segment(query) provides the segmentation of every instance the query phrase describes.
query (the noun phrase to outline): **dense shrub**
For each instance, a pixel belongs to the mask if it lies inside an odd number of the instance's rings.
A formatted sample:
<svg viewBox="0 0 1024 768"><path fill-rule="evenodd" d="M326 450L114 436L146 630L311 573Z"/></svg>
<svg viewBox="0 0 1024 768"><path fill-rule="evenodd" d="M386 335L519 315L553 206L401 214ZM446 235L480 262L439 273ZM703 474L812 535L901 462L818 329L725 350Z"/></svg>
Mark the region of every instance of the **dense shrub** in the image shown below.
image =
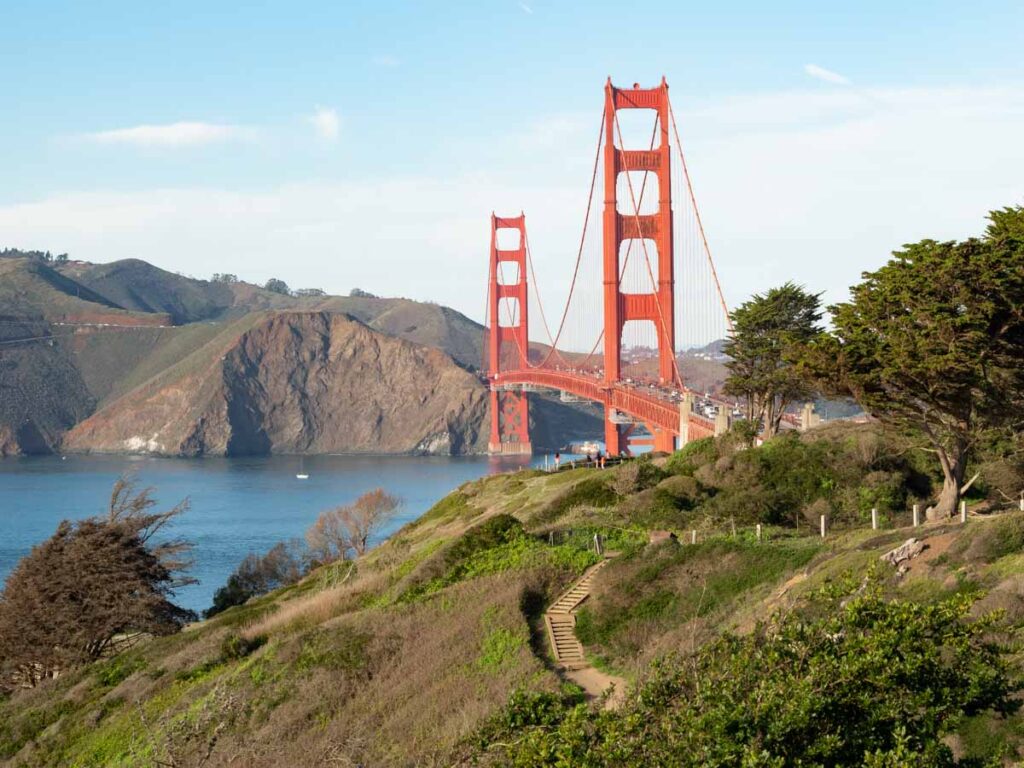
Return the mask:
<svg viewBox="0 0 1024 768"><path fill-rule="evenodd" d="M666 473L653 463L648 455L624 463L616 469L613 484L614 491L620 496L624 496L650 488L656 484L665 477Z"/></svg>
<svg viewBox="0 0 1024 768"><path fill-rule="evenodd" d="M449 568L468 559L477 552L493 548L526 536L522 523L516 518L507 514L498 514L471 528L455 541L444 553L444 563Z"/></svg>
<svg viewBox="0 0 1024 768"><path fill-rule="evenodd" d="M304 553L299 542L280 542L263 555L252 553L246 556L229 578L226 584L215 592L212 606L204 612L207 619L231 607L243 604L253 597L260 596L280 587L296 583L301 579L305 572Z"/></svg>
<svg viewBox="0 0 1024 768"><path fill-rule="evenodd" d="M658 483L657 489L667 494L682 505L688 507L696 503L701 498L701 490L700 485L694 478L683 475L672 475Z"/></svg>
<svg viewBox="0 0 1024 768"><path fill-rule="evenodd" d="M0 597L0 690L14 686L33 686L46 677L54 677L76 666L112 655L131 645L142 634L164 635L176 632L196 615L171 602L175 586L193 581L180 575L189 563L183 556L189 545L174 539L155 544L151 538L188 508L187 501L165 512L153 512L152 489L136 490L131 480L122 477L114 486L107 516L60 523L55 534L22 559L8 578Z"/></svg>
<svg viewBox="0 0 1024 768"><path fill-rule="evenodd" d="M669 473L683 475L692 475L697 468L713 461L718 458L718 454L714 438L709 437L687 443L680 450L673 453L666 462L665 468Z"/></svg>
<svg viewBox="0 0 1024 768"><path fill-rule="evenodd" d="M813 619L791 614L742 637L727 636L685 659L670 659L654 667L653 674L619 710L595 710L572 702L519 696L479 733L477 759L484 764L548 766L792 766L957 766L945 739L966 716L988 710L1008 714L1021 706L1014 698L1022 686L1012 676L1005 649L991 642L992 620L970 621L970 600L960 596L930 606L886 600L872 587L840 604L834 597L821 618Z"/></svg>
<svg viewBox="0 0 1024 768"><path fill-rule="evenodd" d="M533 522L540 524L554 522L576 507L606 507L614 505L620 498L610 486L602 473L595 476L588 477L576 483L553 498L533 517Z"/></svg>
<svg viewBox="0 0 1024 768"><path fill-rule="evenodd" d="M875 426L836 425L804 434L789 430L758 447L748 448L733 434L693 442L671 456L665 466L678 478L693 478L698 489L673 479L662 487L676 498L678 509L699 507L709 518L749 524L755 522L780 525L800 525L806 517L816 524L819 514L827 514L837 523L866 522L873 507L888 515L907 507L910 497L927 497L933 481L921 471L921 458L896 436L888 435Z"/></svg>
<svg viewBox="0 0 1024 768"><path fill-rule="evenodd" d="M960 539L950 552L961 561L973 563L990 563L1002 557L1018 552L1024 551L1024 518L1017 516L1007 516L982 526L978 526L970 537Z"/></svg>
<svg viewBox="0 0 1024 768"><path fill-rule="evenodd" d="M220 657L223 662L241 659L246 657L264 645L267 641L266 635L257 635L251 638L232 633L226 636L221 643Z"/></svg>

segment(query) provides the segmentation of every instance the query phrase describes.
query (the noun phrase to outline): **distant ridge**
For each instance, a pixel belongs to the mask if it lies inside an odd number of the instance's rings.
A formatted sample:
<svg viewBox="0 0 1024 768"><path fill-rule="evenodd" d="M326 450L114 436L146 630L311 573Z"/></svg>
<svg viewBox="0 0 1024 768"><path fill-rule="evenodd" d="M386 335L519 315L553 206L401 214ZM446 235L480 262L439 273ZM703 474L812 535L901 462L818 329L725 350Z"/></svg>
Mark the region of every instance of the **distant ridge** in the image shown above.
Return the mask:
<svg viewBox="0 0 1024 768"><path fill-rule="evenodd" d="M228 374L211 353L261 323L271 328L281 315L290 332L258 335L268 348L250 350L264 371L293 372L306 363L295 357L297 350L324 350L314 342L328 328L340 330L332 316L346 316L380 339L359 345L345 365L323 366L306 391L271 386L282 400L260 401L260 419L287 411L301 394L303 414L324 424L330 405L346 401L346 392L370 391L390 373L377 365L377 357L393 338L423 350L441 350L461 379L439 362L409 372L423 389L405 391L400 380L391 382L392 393L402 392L421 408L424 401L453 394L434 390L458 379L463 382L442 411L460 416L437 422L406 421L401 439L390 431L404 426L397 412L378 403L377 428L350 440L350 450L362 452L475 452L486 446L487 414L477 401L485 385L474 375L482 359L483 327L449 307L399 298L379 298L359 291L348 297L308 293L299 295L271 290L238 280L201 280L169 272L137 258L100 264L43 257L40 252L6 251L0 265L0 391L7 392L0 407L0 455L68 450L136 451L175 454L345 451L344 442L303 426L305 438L283 436L270 421L250 425L266 437L221 439L206 428L201 439L184 437L161 418L188 418L188 413L144 407L139 388L160 380L187 382L189 403L234 403L246 377L234 376L237 391L208 395ZM563 435L599 434L600 423L588 411L537 397L537 447L556 447ZM193 365L205 375L173 378L182 365ZM157 414L149 422L131 417L128 401L136 411ZM98 419L74 431L74 439L66 443L65 434L93 415ZM230 419L221 422L232 434L246 431ZM347 400L354 411L369 408L366 402ZM356 419L345 427L358 433Z"/></svg>

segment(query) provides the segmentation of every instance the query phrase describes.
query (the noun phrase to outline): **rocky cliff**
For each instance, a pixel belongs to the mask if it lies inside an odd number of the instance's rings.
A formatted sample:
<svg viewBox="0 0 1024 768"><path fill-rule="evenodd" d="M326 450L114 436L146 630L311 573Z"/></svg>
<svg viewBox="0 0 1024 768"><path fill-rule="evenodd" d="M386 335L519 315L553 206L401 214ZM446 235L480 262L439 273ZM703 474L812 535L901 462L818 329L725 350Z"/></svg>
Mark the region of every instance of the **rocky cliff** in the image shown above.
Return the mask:
<svg viewBox="0 0 1024 768"><path fill-rule="evenodd" d="M480 432L487 406L486 388L444 352L380 334L350 316L320 312L287 312L255 316L237 335L215 339L166 372L121 397L77 425L65 436L64 447L67 451L136 452L176 455L236 455L300 452L361 452L454 454L475 451L487 440Z"/></svg>

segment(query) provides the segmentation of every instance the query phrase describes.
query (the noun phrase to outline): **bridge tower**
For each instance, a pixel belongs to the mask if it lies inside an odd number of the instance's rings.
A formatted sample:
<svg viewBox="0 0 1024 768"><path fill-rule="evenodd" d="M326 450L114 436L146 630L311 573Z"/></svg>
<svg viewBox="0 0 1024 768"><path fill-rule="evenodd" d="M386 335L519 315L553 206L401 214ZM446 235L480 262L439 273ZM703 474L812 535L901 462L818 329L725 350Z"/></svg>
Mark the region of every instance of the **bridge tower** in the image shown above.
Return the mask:
<svg viewBox="0 0 1024 768"><path fill-rule="evenodd" d="M498 217L492 213L488 304L489 310L488 356L490 379L491 433L488 451L493 454L531 454L532 450L529 434L529 410L526 392L501 385L501 370L527 369L529 344L528 325L528 298L525 215L521 213L518 217ZM502 228L518 231L518 247L511 249L500 249L498 233ZM507 263L515 266L515 281L503 282L507 276L502 265Z"/></svg>
<svg viewBox="0 0 1024 768"><path fill-rule="evenodd" d="M666 386L679 386L675 360L673 237L670 163L668 86L664 78L656 88L614 88L609 77L605 89L604 165L605 189L603 220L604 345L604 379L606 387L612 387L621 380L621 345L624 323L635 320L652 321L656 329L659 381ZM616 113L623 109L647 109L657 112L659 143L652 149L631 149L618 146L620 135ZM649 258L657 282L656 291L645 293L624 293L620 280L622 243L634 240L631 258ZM657 175L658 209L652 214L638 214L634 206L640 192L636 188L626 191L620 205L619 176L630 171L646 171ZM612 410L606 406L605 441L609 454L618 454L628 439L622 425L614 422ZM674 447L674 435L654 430L654 450L672 451Z"/></svg>

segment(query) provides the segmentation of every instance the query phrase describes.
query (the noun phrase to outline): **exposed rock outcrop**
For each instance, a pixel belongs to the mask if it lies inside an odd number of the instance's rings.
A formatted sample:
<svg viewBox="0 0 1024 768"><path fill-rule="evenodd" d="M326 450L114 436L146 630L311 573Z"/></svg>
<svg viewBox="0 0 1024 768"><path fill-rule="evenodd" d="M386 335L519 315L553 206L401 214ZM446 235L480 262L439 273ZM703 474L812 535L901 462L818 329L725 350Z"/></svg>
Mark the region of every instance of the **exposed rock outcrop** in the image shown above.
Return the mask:
<svg viewBox="0 0 1024 768"><path fill-rule="evenodd" d="M915 538L910 538L900 546L884 554L879 559L895 567L898 575L903 575L909 568L909 561L913 559L919 555L929 546L922 541Z"/></svg>
<svg viewBox="0 0 1024 768"><path fill-rule="evenodd" d="M420 346L375 332L350 316L320 312L292 312L262 316L236 337L206 346L167 372L102 409L67 433L64 445L68 451L139 452L173 455L243 455L298 452L325 453L376 452L458 454L477 450L487 439L478 431L486 421L487 393L482 384L441 350Z"/></svg>

